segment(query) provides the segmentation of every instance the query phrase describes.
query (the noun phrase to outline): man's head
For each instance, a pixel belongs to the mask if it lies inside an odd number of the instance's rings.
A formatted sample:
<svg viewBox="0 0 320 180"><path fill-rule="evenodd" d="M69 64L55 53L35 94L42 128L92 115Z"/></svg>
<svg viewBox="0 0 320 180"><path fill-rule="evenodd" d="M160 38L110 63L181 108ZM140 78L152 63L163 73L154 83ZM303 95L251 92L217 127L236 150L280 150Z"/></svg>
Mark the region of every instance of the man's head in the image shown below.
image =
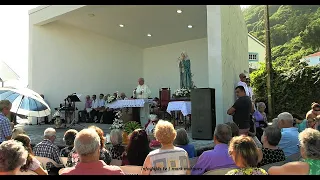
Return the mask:
<svg viewBox="0 0 320 180"><path fill-rule="evenodd" d="M243 86L237 86L235 89L236 96L239 98L240 97L246 96L246 94L245 90Z"/></svg>
<svg viewBox="0 0 320 180"><path fill-rule="evenodd" d="M143 85L144 83L144 78L139 78L138 81L139 85Z"/></svg>
<svg viewBox="0 0 320 180"><path fill-rule="evenodd" d="M316 116L319 115L320 115L320 104L314 102L314 104L313 102L311 107L312 109L312 113L316 115Z"/></svg>
<svg viewBox="0 0 320 180"><path fill-rule="evenodd" d="M246 81L245 81L248 87L249 85L250 87L250 78L246 78Z"/></svg>
<svg viewBox="0 0 320 180"><path fill-rule="evenodd" d="M293 117L290 113L286 112L282 112L284 113L279 114L277 118L278 118L278 126L280 129L283 128L288 128L293 127Z"/></svg>
<svg viewBox="0 0 320 180"><path fill-rule="evenodd" d="M104 94L100 94L99 97L99 99L103 99L104 98Z"/></svg>
<svg viewBox="0 0 320 180"><path fill-rule="evenodd" d="M56 137L56 130L53 128L47 128L44 132L44 138L49 140L53 143L55 141Z"/></svg>
<svg viewBox="0 0 320 180"><path fill-rule="evenodd" d="M12 105L10 101L8 100L1 100L0 103L0 112L1 112L6 116L10 113L11 107Z"/></svg>
<svg viewBox="0 0 320 180"><path fill-rule="evenodd" d="M240 81L245 82L246 82L246 75L243 73L242 73L239 75Z"/></svg>
<svg viewBox="0 0 320 180"><path fill-rule="evenodd" d="M86 97L87 102L89 99L90 101L90 96L88 94Z"/></svg>
<svg viewBox="0 0 320 180"><path fill-rule="evenodd" d="M126 97L126 96L124 92L123 91L120 95L121 99L127 98Z"/></svg>
<svg viewBox="0 0 320 180"><path fill-rule="evenodd" d="M230 126L226 124L218 124L216 127L215 131L214 132L214 143L217 144L221 143L224 144L228 144L232 138L232 131Z"/></svg>
<svg viewBox="0 0 320 180"><path fill-rule="evenodd" d="M39 95L44 99L44 95L42 94Z"/></svg>
<svg viewBox="0 0 320 180"><path fill-rule="evenodd" d="M92 160L97 161L99 160L100 152L100 138L99 136L95 130L91 128L92 129L84 129L80 131L77 135L75 139L74 144L75 149L78 154L80 158L80 161L82 161L89 158Z"/></svg>
<svg viewBox="0 0 320 180"><path fill-rule="evenodd" d="M96 95L92 95L92 99L95 100L96 100Z"/></svg>

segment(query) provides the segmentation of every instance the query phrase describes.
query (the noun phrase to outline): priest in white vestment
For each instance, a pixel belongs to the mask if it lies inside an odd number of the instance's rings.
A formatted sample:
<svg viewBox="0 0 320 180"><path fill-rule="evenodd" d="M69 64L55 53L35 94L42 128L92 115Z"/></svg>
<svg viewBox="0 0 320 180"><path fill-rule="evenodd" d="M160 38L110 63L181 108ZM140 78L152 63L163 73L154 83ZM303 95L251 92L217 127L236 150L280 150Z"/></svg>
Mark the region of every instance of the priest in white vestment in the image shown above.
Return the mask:
<svg viewBox="0 0 320 180"><path fill-rule="evenodd" d="M138 84L137 88L133 91L133 96L138 99L147 99L151 96L151 92L148 86L144 84L144 78L139 78L138 80ZM143 108L142 106L140 109L140 122L142 127L144 127L148 122L150 112L149 103L146 101Z"/></svg>
<svg viewBox="0 0 320 180"><path fill-rule="evenodd" d="M138 99L148 99L150 97L151 93L150 89L149 88L145 83L144 85L144 78L139 78L138 83L139 83L135 90L134 91L134 97Z"/></svg>

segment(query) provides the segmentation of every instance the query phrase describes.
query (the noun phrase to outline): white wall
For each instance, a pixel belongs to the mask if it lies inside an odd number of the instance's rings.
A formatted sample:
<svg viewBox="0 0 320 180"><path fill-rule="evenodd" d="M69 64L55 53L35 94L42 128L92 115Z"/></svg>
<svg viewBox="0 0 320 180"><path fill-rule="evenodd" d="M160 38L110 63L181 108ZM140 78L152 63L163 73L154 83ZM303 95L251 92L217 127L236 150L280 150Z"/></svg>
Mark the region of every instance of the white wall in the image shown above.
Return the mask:
<svg viewBox="0 0 320 180"><path fill-rule="evenodd" d="M309 61L308 64L308 65L313 66L314 66L320 63L320 56L311 56L313 57L309 57L305 58Z"/></svg>
<svg viewBox="0 0 320 180"><path fill-rule="evenodd" d="M52 107L57 107L62 100L69 94L76 92L79 94L88 95L104 93L112 93L116 91L124 91L127 95L131 95L133 90L137 84L137 79L143 75L142 68L142 64L143 52L140 48L113 40L100 35L96 34L67 25L56 22L41 26L30 26L29 87L39 93L43 93ZM78 108L84 108L84 103L77 103Z"/></svg>
<svg viewBox="0 0 320 180"><path fill-rule="evenodd" d="M248 50L247 29L240 7L236 5L223 5L219 6L215 5L207 5L208 37L208 64L209 86L216 89L216 112L217 124L223 123L232 119L229 115L226 114L227 110L233 105L235 98L234 88L239 79L238 75L243 72L249 72L248 61Z"/></svg>
<svg viewBox="0 0 320 180"><path fill-rule="evenodd" d="M163 87L170 87L172 94L180 86L178 62L177 60L180 55L182 51L186 51L188 55L191 60L191 71L194 75L193 80L196 86L200 88L203 87L208 87L208 75L207 71L208 59L207 38L202 38L204 39L199 39L187 41L155 47L149 48L144 49L143 54L143 75L145 79L146 83L151 89L152 93L152 97L159 97L159 89Z"/></svg>
<svg viewBox="0 0 320 180"><path fill-rule="evenodd" d="M258 69L259 67L259 62L265 62L265 47L264 47L256 41L249 36L248 37L248 52L257 53L258 53L258 62L254 62L254 61L249 62L251 65L252 63L252 68ZM248 58L249 60L249 57Z"/></svg>

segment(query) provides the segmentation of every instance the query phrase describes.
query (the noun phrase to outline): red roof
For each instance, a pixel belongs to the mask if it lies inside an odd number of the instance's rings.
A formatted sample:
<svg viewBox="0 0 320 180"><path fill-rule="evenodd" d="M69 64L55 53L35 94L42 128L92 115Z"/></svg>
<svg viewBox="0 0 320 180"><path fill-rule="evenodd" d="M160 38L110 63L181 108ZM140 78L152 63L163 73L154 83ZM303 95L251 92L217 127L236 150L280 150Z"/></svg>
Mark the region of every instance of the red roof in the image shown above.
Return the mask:
<svg viewBox="0 0 320 180"><path fill-rule="evenodd" d="M306 56L309 57L315 57L320 56L320 51L318 52L317 52L313 54Z"/></svg>

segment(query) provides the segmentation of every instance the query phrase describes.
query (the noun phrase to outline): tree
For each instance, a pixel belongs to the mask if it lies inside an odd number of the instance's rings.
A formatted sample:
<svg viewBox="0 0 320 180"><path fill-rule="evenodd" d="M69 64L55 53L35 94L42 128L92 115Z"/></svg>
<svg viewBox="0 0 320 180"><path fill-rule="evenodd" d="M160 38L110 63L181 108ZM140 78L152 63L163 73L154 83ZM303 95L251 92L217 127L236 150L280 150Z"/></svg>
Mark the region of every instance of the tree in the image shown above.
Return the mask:
<svg viewBox="0 0 320 180"><path fill-rule="evenodd" d="M316 19L309 24L304 31L300 33L301 38L303 45L308 46L309 46L315 50L319 50L320 46L320 39L319 41L320 33L320 19Z"/></svg>

